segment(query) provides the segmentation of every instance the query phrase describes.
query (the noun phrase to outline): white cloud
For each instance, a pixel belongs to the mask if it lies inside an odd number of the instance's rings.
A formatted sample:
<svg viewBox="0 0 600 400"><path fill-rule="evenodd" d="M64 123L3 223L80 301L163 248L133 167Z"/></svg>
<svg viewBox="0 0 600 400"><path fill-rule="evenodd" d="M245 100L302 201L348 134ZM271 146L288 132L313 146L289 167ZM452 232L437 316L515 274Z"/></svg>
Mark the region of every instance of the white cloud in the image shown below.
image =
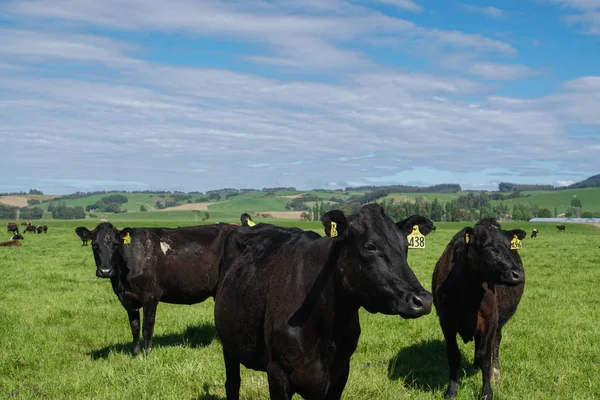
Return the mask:
<svg viewBox="0 0 600 400"><path fill-rule="evenodd" d="M392 6L402 10L407 10L418 13L423 11L423 7L410 0L374 0L375 2L383 4Z"/></svg>
<svg viewBox="0 0 600 400"><path fill-rule="evenodd" d="M58 0L52 4L41 0L22 0L10 2L5 6L8 14L18 18L26 18L29 22L48 18L71 23L90 24L129 31L153 32L158 31L181 31L198 36L218 36L268 45L271 54L246 54L247 59L290 68L313 69L339 68L367 64L366 59L355 51L341 49L337 43L353 43L359 40L369 40L380 35L391 35L397 42L420 40L432 41L439 46L468 49L480 52L496 52L506 55L515 55L517 50L504 42L479 35L417 26L412 22L387 16L377 11L343 1L325 2L320 6L312 1L294 6L292 2L260 2L232 3L206 0L201 2L189 0L168 1L164 0L150 0L143 2L136 0L106 0L101 4L92 0ZM417 12L421 7L412 2L404 0L379 0Z"/></svg>
<svg viewBox="0 0 600 400"><path fill-rule="evenodd" d="M482 6L476 6L468 4L462 4L463 9L470 12L480 13L490 17L499 18L506 16L506 12L498 8L491 6L484 7Z"/></svg>
<svg viewBox="0 0 600 400"><path fill-rule="evenodd" d="M472 74L491 80L514 80L530 76L537 74L537 71L524 65L516 64L499 64L487 62L477 62L469 66L468 71Z"/></svg>
<svg viewBox="0 0 600 400"><path fill-rule="evenodd" d="M600 35L600 0L547 0L545 1L560 5L564 8L578 11L578 14L569 14L564 17L565 21L571 24L579 24L585 27L586 29L585 33L595 35Z"/></svg>
<svg viewBox="0 0 600 400"><path fill-rule="evenodd" d="M493 95L495 86L454 74L403 71L381 65L350 44L384 35L409 47L427 43L448 69L496 81L519 79L538 72L525 65L487 61L486 56L515 57L518 51L507 43L476 34L422 27L343 0L320 1L312 0L299 3L252 1L233 9L232 3L180 1L109 1L102 4L86 0L47 2L35 0L7 3L6 9L14 18L27 20L26 27L16 29L2 28L0 47L0 136L7 165L19 165L18 184L38 188L36 182L66 191L112 184L158 189L203 190L225 187L296 186L300 188L329 187L331 183L364 182L381 177L406 177L413 181L440 183L439 178L465 176L472 182L485 183L490 165L503 169L504 173L539 176L597 171L596 142L589 138L574 139L568 136L568 124L583 124L599 130L600 116L595 107L599 100L600 77L590 76L571 80L552 95L527 99ZM242 60L254 62L251 74L222 69L178 66L143 60L147 49L117 38L70 32L91 23L115 32L177 32L189 39L218 37L254 44L235 54ZM280 78L261 76L265 68L274 65L295 71ZM306 78L304 72L316 73L331 72L331 82ZM420 165L429 176L396 175ZM552 165L533 169L529 164L540 158ZM459 57L448 57L448 51L459 49ZM36 27L35 20L56 22ZM31 156L24 164L22 154ZM86 165L85 171L72 165Z"/></svg>

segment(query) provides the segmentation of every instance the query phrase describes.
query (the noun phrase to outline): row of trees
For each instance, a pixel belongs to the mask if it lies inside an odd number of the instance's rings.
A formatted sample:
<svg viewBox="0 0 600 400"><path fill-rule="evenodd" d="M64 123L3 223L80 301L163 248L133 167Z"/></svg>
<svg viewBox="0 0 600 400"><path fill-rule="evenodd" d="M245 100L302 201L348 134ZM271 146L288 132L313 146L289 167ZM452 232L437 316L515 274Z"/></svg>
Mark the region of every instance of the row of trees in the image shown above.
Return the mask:
<svg viewBox="0 0 600 400"><path fill-rule="evenodd" d="M19 209L19 215L20 219L34 220L41 219L43 215L43 210L38 207L28 207ZM5 220L13 220L17 218L17 207L10 206L8 205L0 204L0 219Z"/></svg>

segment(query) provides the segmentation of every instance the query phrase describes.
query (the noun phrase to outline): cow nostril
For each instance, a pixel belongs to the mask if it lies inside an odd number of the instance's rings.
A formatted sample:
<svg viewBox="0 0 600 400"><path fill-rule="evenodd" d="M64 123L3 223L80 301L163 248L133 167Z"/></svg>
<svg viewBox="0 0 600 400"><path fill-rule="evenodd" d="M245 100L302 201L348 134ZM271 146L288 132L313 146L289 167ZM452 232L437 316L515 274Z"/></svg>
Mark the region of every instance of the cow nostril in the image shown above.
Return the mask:
<svg viewBox="0 0 600 400"><path fill-rule="evenodd" d="M421 309L423 306L423 301L417 296L413 296L412 299L412 305L414 309Z"/></svg>

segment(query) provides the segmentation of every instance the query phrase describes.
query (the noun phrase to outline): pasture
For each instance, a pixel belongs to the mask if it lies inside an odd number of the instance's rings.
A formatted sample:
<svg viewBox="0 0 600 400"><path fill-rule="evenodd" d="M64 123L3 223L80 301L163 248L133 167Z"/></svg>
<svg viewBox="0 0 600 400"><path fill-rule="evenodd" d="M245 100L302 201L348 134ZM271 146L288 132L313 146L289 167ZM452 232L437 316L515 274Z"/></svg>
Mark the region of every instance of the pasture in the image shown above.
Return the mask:
<svg viewBox="0 0 600 400"><path fill-rule="evenodd" d="M154 350L147 356L131 357L131 339L127 316L113 292L109 280L96 278L91 246L84 247L74 231L77 226L95 227L97 221L43 221L50 227L47 234L26 235L22 248L0 248L0 398L101 399L224 399L225 372L219 340L215 336L212 300L192 306L159 304L154 335ZM522 223L503 223L504 229L521 228L529 232L520 251L526 273L525 292L517 313L504 329L500 352L501 380L492 386L498 399L600 399L600 229L591 225L567 224L567 232L558 232L553 224ZM444 341L435 312L415 320L404 320L396 316L376 315L360 310L362 334L352 361L350 375L343 399L443 399L448 373ZM438 230L427 237L427 247L423 250L410 250L408 260L424 287L430 291L434 265L453 234L468 223L436 223ZM457 399L476 399L481 389L481 373L472 369L474 344L459 343L463 358ZM268 399L267 374L242 368L241 399ZM168 220L168 213L141 213L146 217L164 215L161 220L130 221L115 219L114 224L121 229L128 226L178 226L190 224L189 220ZM281 221L275 224L311 229L323 234L321 224ZM534 241L528 237L533 227L539 228L539 236Z"/></svg>

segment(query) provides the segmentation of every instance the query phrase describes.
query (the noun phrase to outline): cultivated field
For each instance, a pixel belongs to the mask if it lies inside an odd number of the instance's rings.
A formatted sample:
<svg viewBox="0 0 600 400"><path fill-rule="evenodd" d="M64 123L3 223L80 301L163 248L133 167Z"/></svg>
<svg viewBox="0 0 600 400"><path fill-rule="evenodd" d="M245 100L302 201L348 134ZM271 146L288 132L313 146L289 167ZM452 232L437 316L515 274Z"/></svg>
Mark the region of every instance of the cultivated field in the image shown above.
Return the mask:
<svg viewBox="0 0 600 400"><path fill-rule="evenodd" d="M21 248L0 248L0 398L37 399L224 399L224 368L219 340L215 336L212 300L193 306L159 304L155 329L155 348L149 355L132 358L130 352L131 337L126 314L112 291L109 281L96 278L91 247L83 247L73 229L80 224L92 229L98 221L44 221L49 227L48 234L26 235ZM600 229L590 225L567 225L567 231L559 233L553 225L535 224L540 232L538 239L524 239L521 252L527 276L525 293L516 315L506 326L500 352L501 379L493 388L498 399L600 399ZM350 378L343 397L349 399L442 399L447 379L447 365L443 338L435 313L415 320L369 313L361 310L362 333L357 350L352 359ZM409 251L409 262L424 286L430 290L432 269L452 235L467 223L438 223L438 230L427 237L427 249ZM471 368L474 345L460 343L463 359L458 399L476 399L481 389L481 373ZM241 399L268 399L266 374L242 369ZM194 222L168 219L170 213L139 213L148 215L148 220L135 222L115 219L116 226L178 226ZM276 222L281 225L295 225L322 233L319 223ZM505 223L504 228L522 228L530 232L532 223Z"/></svg>

